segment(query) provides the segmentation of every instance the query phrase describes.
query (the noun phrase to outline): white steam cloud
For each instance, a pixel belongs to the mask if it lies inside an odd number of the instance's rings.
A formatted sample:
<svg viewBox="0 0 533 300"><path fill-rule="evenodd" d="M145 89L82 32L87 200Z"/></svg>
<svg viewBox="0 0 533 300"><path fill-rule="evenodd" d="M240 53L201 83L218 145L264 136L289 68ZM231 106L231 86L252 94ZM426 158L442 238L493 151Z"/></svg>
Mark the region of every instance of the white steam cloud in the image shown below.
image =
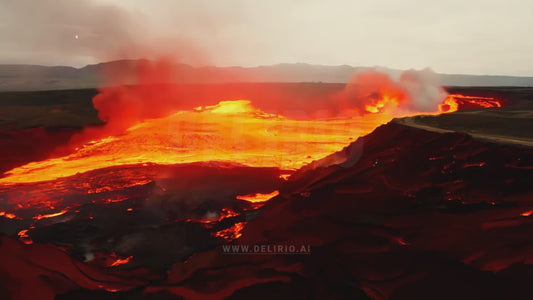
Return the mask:
<svg viewBox="0 0 533 300"><path fill-rule="evenodd" d="M405 105L409 110L421 112L426 112L435 111L444 100L446 98L447 94L439 84L435 73L431 69L427 68L422 70L408 70L402 73L399 80L399 85L409 94L411 101L407 102Z"/></svg>

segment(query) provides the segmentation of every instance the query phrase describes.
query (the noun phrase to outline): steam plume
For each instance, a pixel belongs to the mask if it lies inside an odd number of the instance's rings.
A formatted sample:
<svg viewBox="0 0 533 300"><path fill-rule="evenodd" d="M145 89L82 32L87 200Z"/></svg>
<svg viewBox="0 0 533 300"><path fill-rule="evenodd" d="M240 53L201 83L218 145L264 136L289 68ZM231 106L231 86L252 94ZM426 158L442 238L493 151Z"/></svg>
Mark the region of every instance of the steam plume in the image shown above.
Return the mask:
<svg viewBox="0 0 533 300"><path fill-rule="evenodd" d="M425 69L420 71L414 70L409 70L402 73L399 80L395 81L386 74L373 70L355 74L350 81L341 92L332 96L332 100L345 110L349 111L356 109L359 114L363 114L387 111L395 115L418 112L430 112L438 110L438 105L445 99L447 94L437 82L435 75L430 69Z"/></svg>

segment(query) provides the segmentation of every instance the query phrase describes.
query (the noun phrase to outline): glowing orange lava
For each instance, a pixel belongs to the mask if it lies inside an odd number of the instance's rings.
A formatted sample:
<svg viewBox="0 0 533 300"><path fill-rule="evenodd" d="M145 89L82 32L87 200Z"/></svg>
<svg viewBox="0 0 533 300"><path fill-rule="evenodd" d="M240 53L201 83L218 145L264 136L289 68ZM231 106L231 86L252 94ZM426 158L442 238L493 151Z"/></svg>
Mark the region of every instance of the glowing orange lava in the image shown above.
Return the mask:
<svg viewBox="0 0 533 300"><path fill-rule="evenodd" d="M489 97L473 96L469 96L457 94L453 94L447 96L443 103L439 105L439 113L448 113L457 111L462 106L477 108L502 107L502 101L495 98Z"/></svg>
<svg viewBox="0 0 533 300"><path fill-rule="evenodd" d="M19 239L25 244L33 244L33 242L27 233L30 230L28 229L24 229L26 230L21 230L18 234Z"/></svg>
<svg viewBox="0 0 533 300"><path fill-rule="evenodd" d="M286 181L290 178L291 174L289 173L282 173L284 174L280 174L279 177L279 178L284 180Z"/></svg>
<svg viewBox="0 0 533 300"><path fill-rule="evenodd" d="M238 238L243 235L242 234L241 232L246 222L238 222L240 223L235 223L232 227L219 231L214 234L214 236L223 238L228 241L230 241Z"/></svg>
<svg viewBox="0 0 533 300"><path fill-rule="evenodd" d="M220 221L224 219L234 217L239 215L240 214L228 208L222 208L219 215L217 216L211 216L206 218L198 219L188 219L185 221L190 222L196 222L205 224L208 227L214 224L215 223Z"/></svg>
<svg viewBox="0 0 533 300"><path fill-rule="evenodd" d="M10 219L15 219L16 217L16 215L11 213L3 212L5 211L0 211L0 217L4 217Z"/></svg>
<svg viewBox="0 0 533 300"><path fill-rule="evenodd" d="M390 121L394 116L384 113L372 114L346 119L292 120L279 115L267 114L255 108L246 100L223 101L216 105L196 109L192 111L181 111L164 118L147 120L131 127L122 135L109 137L87 143L70 155L27 164L9 171L6 177L0 179L0 183L9 184L25 182L35 182L51 180L105 167L144 163L171 164L207 161L225 161L256 167L278 167L285 170L294 170L314 160L319 159L341 149L358 137L373 130L376 126Z"/></svg>
<svg viewBox="0 0 533 300"><path fill-rule="evenodd" d="M313 161L340 150L359 137L370 132L380 125L389 122L392 118L406 116L405 111L398 115L395 109L402 103L401 94L392 93L371 98L364 108L366 113L341 118L294 120L281 115L266 113L256 108L247 100L221 101L217 105L198 107L192 110L177 112L166 117L145 120L130 127L122 134L91 141L78 148L72 154L27 164L8 171L5 177L0 178L0 190L9 191L10 196L7 203L15 205L17 209L33 207L43 209L62 210L58 212L33 216L34 220L57 217L67 213L69 207L57 207L59 198L53 200L47 193L71 186L92 194L112 191L121 188L143 185L153 181L154 176L148 169L151 164L174 164L215 161L257 167L276 167L282 170L280 178L287 181L293 171ZM150 176L138 176L126 182L108 177L103 180L65 178L77 174L108 167L134 165L142 164ZM501 107L501 101L493 98L458 95L449 95L435 113L452 112L464 108ZM237 212L228 208L222 208L220 212L185 221L200 223L207 228L214 228L221 220L238 216ZM249 202L244 210L260 208L270 199L280 194L278 190L265 194L260 193L236 196L237 199ZM230 241L239 237L246 222L237 222L231 227L211 233L215 236ZM12 188L12 184L39 182L47 192L30 194ZM102 199L106 204L128 200L128 195L118 194ZM18 232L19 240L28 244L33 243L26 229ZM109 266L115 266L128 263L133 257L122 258L117 256ZM0 217L12 219L17 217L13 212L0 211ZM464 167L483 167L485 162L471 163ZM409 244L401 239L397 242L403 246ZM133 207L127 207L125 212L134 212ZM529 216L532 212L525 212L521 216ZM417 111L408 113L415 116Z"/></svg>
<svg viewBox="0 0 533 300"><path fill-rule="evenodd" d="M401 101L391 92L369 102L366 108L367 114L339 119L292 120L280 115L266 113L252 106L249 100L222 101L216 105L196 108L189 111L180 111L166 117L146 120L131 127L122 134L92 141L78 148L70 155L27 164L8 171L5 177L0 178L0 183L5 185L52 180L106 167L149 163L164 164L173 164L212 161L223 161L255 167L277 167L283 170L295 170L306 164L340 150L358 137L368 133L378 126L387 122L399 115L393 115L394 109ZM439 112L453 112L466 103L478 107L501 107L501 102L493 98L458 95L449 95L439 107ZM96 187L94 192L114 189L110 186ZM418 114L412 111L409 115Z"/></svg>
<svg viewBox="0 0 533 300"><path fill-rule="evenodd" d="M40 215L40 214L34 217L32 219L39 220L46 218L51 218L59 216L64 214L68 211L66 210L62 210L62 211L55 213L43 215Z"/></svg>
<svg viewBox="0 0 533 300"><path fill-rule="evenodd" d="M454 112L458 110L458 104L454 97L450 96L448 96L444 101L443 103L439 105L439 112L444 113Z"/></svg>
<svg viewBox="0 0 533 300"><path fill-rule="evenodd" d="M399 103L398 98L394 97L391 97L387 95L385 95L374 104L369 104L365 105L365 110L370 113L379 113L384 111L388 108L392 108L397 107Z"/></svg>
<svg viewBox="0 0 533 300"><path fill-rule="evenodd" d="M113 267L125 264L130 262L133 258L133 256L128 256L130 257L122 258L118 258L112 263L111 263L110 267Z"/></svg>
<svg viewBox="0 0 533 300"><path fill-rule="evenodd" d="M529 216L533 215L533 210L529 210L531 211L527 211L521 214L521 216L525 217L529 217Z"/></svg>
<svg viewBox="0 0 533 300"><path fill-rule="evenodd" d="M276 190L272 192L267 194L265 194L259 193L247 195L237 196L236 198L240 200L243 200L248 201L254 203L267 201L276 196L279 195L279 192L280 191Z"/></svg>

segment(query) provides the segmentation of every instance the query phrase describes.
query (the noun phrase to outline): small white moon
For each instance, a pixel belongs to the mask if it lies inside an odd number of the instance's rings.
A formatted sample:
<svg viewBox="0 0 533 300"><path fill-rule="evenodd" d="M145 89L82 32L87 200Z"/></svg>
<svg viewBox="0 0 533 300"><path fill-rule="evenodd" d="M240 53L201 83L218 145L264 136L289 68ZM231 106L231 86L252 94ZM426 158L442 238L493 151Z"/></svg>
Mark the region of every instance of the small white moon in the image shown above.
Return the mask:
<svg viewBox="0 0 533 300"><path fill-rule="evenodd" d="M77 35L74 36L76 40L77 39L80 37Z"/></svg>

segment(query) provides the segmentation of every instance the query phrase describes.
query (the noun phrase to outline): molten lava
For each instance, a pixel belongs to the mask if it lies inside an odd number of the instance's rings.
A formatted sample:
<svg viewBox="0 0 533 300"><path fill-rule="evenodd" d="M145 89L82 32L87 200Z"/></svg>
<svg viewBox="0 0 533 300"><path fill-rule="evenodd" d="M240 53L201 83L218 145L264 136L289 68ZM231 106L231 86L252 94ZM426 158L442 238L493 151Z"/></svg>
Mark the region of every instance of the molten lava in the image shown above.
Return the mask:
<svg viewBox="0 0 533 300"><path fill-rule="evenodd" d="M113 267L125 264L130 262L133 258L133 256L130 256L123 259L122 258L118 258L109 266Z"/></svg>
<svg viewBox="0 0 533 300"><path fill-rule="evenodd" d="M0 211L0 217L4 217L10 219L15 219L16 217L16 215L11 213L7 213L3 211Z"/></svg>
<svg viewBox="0 0 533 300"><path fill-rule="evenodd" d="M458 94L453 94L447 96L443 103L439 105L439 113L448 113L457 111L461 109L483 108L498 107L502 107L502 101L491 97L471 96L462 95Z"/></svg>
<svg viewBox="0 0 533 300"><path fill-rule="evenodd" d="M25 244L32 244L33 242L27 233L29 230L27 229L25 229L18 232L18 236L21 241Z"/></svg>
<svg viewBox="0 0 533 300"><path fill-rule="evenodd" d="M450 96L448 97L447 97L443 103L439 105L439 112L444 113L454 112L458 110L458 107L459 105L454 97Z"/></svg>
<svg viewBox="0 0 533 300"><path fill-rule="evenodd" d="M274 192L263 194L264 193L259 193L244 195L240 195L235 198L237 199L246 201L250 203L250 209L255 209L253 210L260 208L269 200L279 195L279 190L272 191Z"/></svg>
<svg viewBox="0 0 533 300"><path fill-rule="evenodd" d="M370 113L378 113L382 112L388 108L393 108L397 106L398 106L399 102L398 97L393 97L386 95L385 95L379 99L374 103L365 105L365 110Z"/></svg>
<svg viewBox="0 0 533 300"><path fill-rule="evenodd" d="M279 195L279 191L277 190L266 194L258 193L250 195L245 195L235 197L240 200L243 200L248 201L254 203L267 201L276 196Z"/></svg>
<svg viewBox="0 0 533 300"><path fill-rule="evenodd" d="M46 218L51 218L59 216L64 214L68 211L66 210L62 210L62 211L55 213L43 215L39 214L32 219L39 220Z"/></svg>
<svg viewBox="0 0 533 300"><path fill-rule="evenodd" d="M106 167L147 163L166 164L175 164L208 161L223 161L255 167L277 167L283 170L295 170L306 164L339 150L358 137L368 133L378 126L385 123L398 116L391 113L401 102L393 92L378 97L370 97L365 110L370 113L342 119L293 120L280 115L266 113L252 106L249 100L222 101L216 105L196 108L190 111L180 111L166 117L146 120L131 127L122 134L91 141L80 147L70 155L29 163L11 170L0 180L0 184L8 184L48 181ZM458 95L449 95L439 107L439 112L452 112L465 107L501 107L501 101L493 98ZM99 192L103 189L114 190L109 185L94 191Z"/></svg>
<svg viewBox="0 0 533 300"><path fill-rule="evenodd" d="M521 216L525 217L529 217L529 216L533 215L533 210L528 210L530 211L527 211L521 214Z"/></svg>
<svg viewBox="0 0 533 300"><path fill-rule="evenodd" d="M226 239L224 240L230 241L238 238L242 235L241 232L246 222L238 222L240 223L235 223L232 227L219 231L214 234L216 237L220 237Z"/></svg>
<svg viewBox="0 0 533 300"><path fill-rule="evenodd" d="M9 184L52 180L106 167L147 163L172 164L208 161L224 161L256 167L276 167L286 170L295 170L308 163L341 149L359 136L370 132L377 126L391 120L393 116L386 113L372 114L346 119L292 120L279 115L267 114L255 108L245 99L235 101L223 101L214 106L200 107L192 111L181 111L164 118L147 120L131 127L123 134L89 142L70 155L27 164L7 172L7 176L0 179L0 183Z"/></svg>
<svg viewBox="0 0 533 300"><path fill-rule="evenodd" d="M10 196L1 198L11 209L0 212L1 217L27 219L29 212L19 216L19 210L32 208L39 212L31 216L35 221L60 216L67 213L74 207L62 202L61 194L69 192L92 194L102 194L121 189L149 184L156 178L156 165L170 165L187 163L216 161L252 167L274 167L284 171L279 176L286 181L293 170L340 150L358 137L367 133L397 116L393 112L405 99L397 98L404 95L393 92L376 94L368 100L365 113L343 118L296 120L276 114L267 113L255 107L247 100L222 101L217 104L174 113L166 117L145 120L130 127L121 135L110 136L84 144L69 155L26 164L7 172L5 177L0 178L0 192ZM449 95L439 107L439 112L449 112L468 107L501 107L501 101L493 98L458 95ZM213 216L187 220L201 223L207 228L212 228L222 220L234 217L239 214L229 208L224 208ZM267 201L280 193L275 191L268 194L259 193L237 196L236 199L250 202L245 210L260 208ZM213 232L215 236L231 240L239 236L245 222L236 222L232 227ZM110 176L88 178L87 171L123 166L118 177ZM113 194L97 200L109 204L127 200L130 196L122 194ZM26 243L32 242L25 229L19 232L19 238ZM142 173L126 167L143 165ZM125 212L134 212L133 207L126 207ZM32 182L36 186L26 191L24 187L30 187ZM483 162L474 166L484 166Z"/></svg>

